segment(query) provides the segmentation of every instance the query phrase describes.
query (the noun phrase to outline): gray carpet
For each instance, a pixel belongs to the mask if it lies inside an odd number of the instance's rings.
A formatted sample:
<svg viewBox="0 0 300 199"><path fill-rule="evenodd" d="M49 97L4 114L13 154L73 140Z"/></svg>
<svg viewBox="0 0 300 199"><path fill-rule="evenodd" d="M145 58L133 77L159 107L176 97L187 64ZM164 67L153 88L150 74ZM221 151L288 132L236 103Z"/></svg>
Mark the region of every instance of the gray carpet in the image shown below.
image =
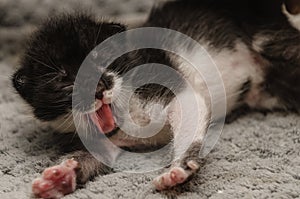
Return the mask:
<svg viewBox="0 0 300 199"><path fill-rule="evenodd" d="M226 125L223 133L215 149L208 156L205 165L192 181L179 188L163 193L158 193L151 188L151 180L156 176L158 172L139 174L117 173L100 177L89 183L85 187L66 197L66 199L111 198L182 198L289 198L300 198L300 117L291 113L275 113L264 115L260 113L253 113L234 121L231 125ZM52 165L60 152L55 144L55 134L46 126L34 120L27 109L11 87L9 78L17 64L17 56L22 50L26 36L40 20L49 14L76 9L78 5L73 1L45 0L41 1L37 0L0 0L0 134L0 199L21 199L30 198L30 182L36 177L47 167ZM97 0L93 1L81 1L81 7L92 7L98 15L108 15L124 19L143 18L152 1L128 0L124 1L112 0Z"/></svg>

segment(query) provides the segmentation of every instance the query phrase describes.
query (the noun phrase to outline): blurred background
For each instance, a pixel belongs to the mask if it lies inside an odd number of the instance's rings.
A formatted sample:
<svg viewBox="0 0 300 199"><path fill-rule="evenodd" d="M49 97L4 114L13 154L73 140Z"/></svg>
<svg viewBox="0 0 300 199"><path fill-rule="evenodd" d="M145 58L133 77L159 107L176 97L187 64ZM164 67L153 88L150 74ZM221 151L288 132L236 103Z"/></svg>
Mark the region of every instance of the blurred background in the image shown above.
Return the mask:
<svg viewBox="0 0 300 199"><path fill-rule="evenodd" d="M0 61L9 57L9 56L18 54L22 49L29 33L46 18L62 12L72 12L78 10L82 10L94 13L99 17L119 20L130 23L133 20L142 20L146 18L148 12L150 11L151 7L155 0L78 0L0 0Z"/></svg>

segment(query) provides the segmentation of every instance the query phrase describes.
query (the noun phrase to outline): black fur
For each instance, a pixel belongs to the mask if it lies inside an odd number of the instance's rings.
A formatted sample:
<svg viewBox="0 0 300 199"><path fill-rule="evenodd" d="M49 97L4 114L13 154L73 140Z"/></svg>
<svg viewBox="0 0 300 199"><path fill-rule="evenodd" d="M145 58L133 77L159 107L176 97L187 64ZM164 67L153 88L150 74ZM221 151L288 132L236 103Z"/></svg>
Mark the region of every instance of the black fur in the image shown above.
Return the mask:
<svg viewBox="0 0 300 199"><path fill-rule="evenodd" d="M258 0L186 0L166 3L163 6L153 10L148 20L143 26L155 26L173 29L186 34L198 41L204 41L209 44L215 50L220 51L225 48L232 49L236 41L240 40L247 44L251 50L255 34L260 33L264 34L270 39L263 47L260 55L269 62L269 66L266 70L265 91L272 95L280 98L286 107L299 110L300 104L300 92L299 88L300 82L299 74L300 62L300 32L291 26L286 17L282 12L282 6L285 2L290 8L295 7L299 8L299 2L291 0L266 0L262 1ZM249 89L242 93L240 98L244 97Z"/></svg>
<svg viewBox="0 0 300 199"><path fill-rule="evenodd" d="M26 51L21 61L21 69L14 74L13 79L13 85L20 94L34 109L34 114L39 120L50 121L55 119L62 115L69 113L72 107L72 96L73 86L78 69L85 58L95 46L114 34L124 31L125 27L119 24L115 23L96 22L92 16L80 14L74 15L63 15L52 18L43 24L38 31L34 33L28 43ZM112 87L112 79L104 74L102 78L105 81L99 81L100 87Z"/></svg>
<svg viewBox="0 0 300 199"><path fill-rule="evenodd" d="M281 12L281 0L263 2L256 0L239 1L235 0L187 0L167 3L163 6L153 10L147 21L143 26L157 26L177 30L188 35L197 40L208 42L213 49L220 51L224 48L232 48L238 38L250 46L254 35L259 32L265 32L272 38L264 47L262 56L270 62L272 66L267 73L266 85L269 85L268 90L272 95L281 96L283 92L289 92L291 100L282 100L287 103L296 101L300 98L298 92L279 84L269 83L273 80L287 82L291 78L281 76L282 71L287 75L293 72L300 63L299 54L300 47L298 40L300 41L300 33L288 24L286 17ZM96 22L93 17L81 14L74 15L64 15L53 18L42 25L29 42L26 52L21 62L21 68L14 76L13 85L25 100L33 107L36 117L42 120L50 121L69 112L71 108L72 83L73 83L80 65L92 49L107 38L126 29L123 25L114 23ZM174 64L168 59L167 52L151 49L145 49L125 55L117 60L111 65L110 69L122 74L139 65L147 63L160 63L175 68ZM175 96L170 90L159 85L149 84L135 91L145 99L162 98L168 102ZM104 75L99 84L97 98L102 98L101 93L105 86L102 82L108 82L108 87L112 87L113 82ZM176 81L173 88L179 88L183 85L182 81ZM293 77L290 83L299 84ZM88 90L84 92L93 92Z"/></svg>

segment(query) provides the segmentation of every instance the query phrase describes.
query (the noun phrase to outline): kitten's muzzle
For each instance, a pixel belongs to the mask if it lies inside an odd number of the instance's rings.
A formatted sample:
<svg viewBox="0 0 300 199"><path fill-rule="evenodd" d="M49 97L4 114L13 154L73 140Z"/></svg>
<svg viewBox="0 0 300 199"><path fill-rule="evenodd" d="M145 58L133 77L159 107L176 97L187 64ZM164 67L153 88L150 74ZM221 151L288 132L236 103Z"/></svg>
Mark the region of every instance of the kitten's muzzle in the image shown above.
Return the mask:
<svg viewBox="0 0 300 199"><path fill-rule="evenodd" d="M99 89L97 87L97 90L95 94L95 97L96 101L102 101L104 105L105 104L110 104L112 103L113 93L111 90Z"/></svg>
<svg viewBox="0 0 300 199"><path fill-rule="evenodd" d="M95 103L95 109L93 112L89 113L89 116L92 121L99 131L100 132L105 134L110 132L116 128L115 119L113 115L112 110L110 105L112 102L112 91L104 91L99 94L103 98L99 99L96 98Z"/></svg>
<svg viewBox="0 0 300 199"><path fill-rule="evenodd" d="M112 92L108 91L111 90L113 86L111 85L113 85L112 80L108 79L104 77L102 77L100 81L99 81L96 89L95 98L99 100L102 100L106 98L111 98L112 96Z"/></svg>

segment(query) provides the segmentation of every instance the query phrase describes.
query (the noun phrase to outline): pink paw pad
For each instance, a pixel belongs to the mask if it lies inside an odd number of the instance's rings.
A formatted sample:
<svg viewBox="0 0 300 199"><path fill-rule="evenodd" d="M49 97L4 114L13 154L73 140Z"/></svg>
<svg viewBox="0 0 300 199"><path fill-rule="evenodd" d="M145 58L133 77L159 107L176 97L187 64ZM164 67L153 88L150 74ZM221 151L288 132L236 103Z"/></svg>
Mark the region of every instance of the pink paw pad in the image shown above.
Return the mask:
<svg viewBox="0 0 300 199"><path fill-rule="evenodd" d="M188 174L185 170L179 167L174 167L176 168L171 169L170 174L170 178L171 176L172 181L176 182L176 184L180 184L184 182L185 182L189 175Z"/></svg>
<svg viewBox="0 0 300 199"><path fill-rule="evenodd" d="M180 167L174 167L168 172L161 175L154 179L153 183L156 189L160 191L162 190L166 190L167 189L183 183L187 181L189 177L197 171L200 167L200 166L197 162L192 160L192 161L187 162L187 165L189 169L186 170Z"/></svg>
<svg viewBox="0 0 300 199"><path fill-rule="evenodd" d="M189 176L189 174L183 169L179 167L175 167L171 169L170 172L166 173L163 174L155 179L154 179L153 183L155 186L157 190L165 190L165 189L173 187L186 181Z"/></svg>
<svg viewBox="0 0 300 199"><path fill-rule="evenodd" d="M32 190L33 194L37 197L51 199L58 199L62 197L67 194L71 193L75 190L76 186L76 177L75 170L78 166L78 162L75 161L71 159L65 161L59 165L55 166L45 169L43 173L42 172L42 177L40 178L35 179L32 184Z"/></svg>

